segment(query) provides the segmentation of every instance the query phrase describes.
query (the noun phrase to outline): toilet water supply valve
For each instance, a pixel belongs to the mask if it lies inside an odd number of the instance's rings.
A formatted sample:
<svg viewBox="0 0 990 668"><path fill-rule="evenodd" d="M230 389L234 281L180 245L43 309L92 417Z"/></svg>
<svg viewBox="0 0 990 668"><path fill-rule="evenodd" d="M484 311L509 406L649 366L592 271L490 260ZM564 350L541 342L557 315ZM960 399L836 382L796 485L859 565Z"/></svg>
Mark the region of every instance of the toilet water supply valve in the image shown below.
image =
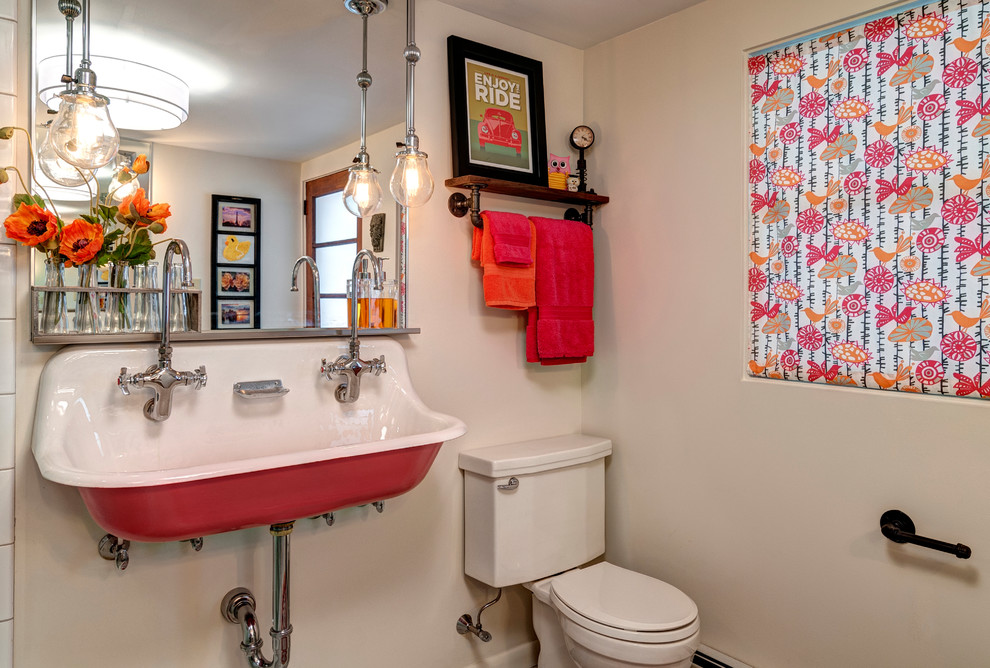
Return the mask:
<svg viewBox="0 0 990 668"><path fill-rule="evenodd" d="M489 642L492 638L491 633L483 630L481 618L484 611L489 607L493 605L500 600L502 593L502 588L499 588L497 596L492 600L483 605L479 610L477 616L477 624L475 625L470 614L466 613L460 616L456 624L456 629L459 634L464 635L471 632L484 642Z"/></svg>

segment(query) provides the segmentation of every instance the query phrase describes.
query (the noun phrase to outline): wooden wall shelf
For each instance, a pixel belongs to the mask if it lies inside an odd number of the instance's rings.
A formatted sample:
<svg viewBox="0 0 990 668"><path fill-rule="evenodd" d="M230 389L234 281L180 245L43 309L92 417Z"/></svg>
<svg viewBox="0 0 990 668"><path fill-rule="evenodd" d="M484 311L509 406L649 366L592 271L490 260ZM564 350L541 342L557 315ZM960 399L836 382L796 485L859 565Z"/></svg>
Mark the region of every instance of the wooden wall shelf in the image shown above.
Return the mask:
<svg viewBox="0 0 990 668"><path fill-rule="evenodd" d="M592 207L608 203L610 197L588 192L575 192L478 176L467 175L448 179L444 182L447 187L466 189L471 191L470 201L463 193L453 193L448 200L448 208L452 214L459 217L471 213L472 224L480 228L480 191L486 192L584 207L584 213L568 219L581 220L591 226L592 220Z"/></svg>

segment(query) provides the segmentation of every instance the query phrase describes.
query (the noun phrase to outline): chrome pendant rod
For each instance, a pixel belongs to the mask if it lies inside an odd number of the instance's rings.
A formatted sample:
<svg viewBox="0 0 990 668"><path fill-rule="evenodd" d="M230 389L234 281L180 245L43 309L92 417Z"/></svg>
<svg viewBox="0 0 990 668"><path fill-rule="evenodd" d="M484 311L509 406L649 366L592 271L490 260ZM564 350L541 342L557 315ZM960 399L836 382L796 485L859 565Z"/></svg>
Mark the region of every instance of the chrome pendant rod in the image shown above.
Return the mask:
<svg viewBox="0 0 990 668"><path fill-rule="evenodd" d="M407 147L418 149L418 139L415 134L414 108L415 82L415 66L421 56L421 52L415 42L415 0L407 0L407 44L403 54L406 61L406 129L405 143Z"/></svg>
<svg viewBox="0 0 990 668"><path fill-rule="evenodd" d="M59 9L65 18L66 24L66 41L67 45L66 56L66 64L65 75L62 80L65 82L67 91L72 89L73 66L74 19L78 17L82 11L82 6L79 0L59 0Z"/></svg>
<svg viewBox="0 0 990 668"><path fill-rule="evenodd" d="M80 63L80 68L88 69L91 65L90 58L90 43L89 39L90 17L90 0L82 0L82 53L82 59Z"/></svg>
<svg viewBox="0 0 990 668"><path fill-rule="evenodd" d="M367 69L368 32L368 13L364 11L361 15L362 23L362 71L358 74L357 81L361 91L360 128L360 146L359 153L366 154L366 116L367 90L372 83L372 79Z"/></svg>

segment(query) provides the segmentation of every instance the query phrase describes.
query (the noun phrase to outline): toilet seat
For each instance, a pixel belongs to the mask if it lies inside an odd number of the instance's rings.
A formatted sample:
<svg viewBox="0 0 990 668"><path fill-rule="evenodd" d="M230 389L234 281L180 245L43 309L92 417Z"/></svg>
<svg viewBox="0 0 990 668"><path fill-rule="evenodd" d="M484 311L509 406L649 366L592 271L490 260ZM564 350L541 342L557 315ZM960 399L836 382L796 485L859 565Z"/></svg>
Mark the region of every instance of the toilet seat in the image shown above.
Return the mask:
<svg viewBox="0 0 990 668"><path fill-rule="evenodd" d="M659 580L606 562L602 562L585 568L572 570L550 579L550 598L559 613L574 623L592 632L619 640L648 644L677 642L693 636L700 628L697 606L689 597L675 587Z"/></svg>

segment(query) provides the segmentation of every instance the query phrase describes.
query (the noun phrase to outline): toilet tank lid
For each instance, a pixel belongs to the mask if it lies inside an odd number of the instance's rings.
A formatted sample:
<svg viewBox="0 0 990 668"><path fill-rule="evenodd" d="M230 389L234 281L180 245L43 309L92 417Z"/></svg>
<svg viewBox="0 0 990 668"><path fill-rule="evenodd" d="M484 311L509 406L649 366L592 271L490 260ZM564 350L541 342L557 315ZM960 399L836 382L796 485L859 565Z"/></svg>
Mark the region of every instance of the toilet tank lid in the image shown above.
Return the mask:
<svg viewBox="0 0 990 668"><path fill-rule="evenodd" d="M492 478L532 473L584 463L603 458L611 454L612 446L610 439L584 434L572 434L562 436L491 446L460 452L458 462L461 469Z"/></svg>

